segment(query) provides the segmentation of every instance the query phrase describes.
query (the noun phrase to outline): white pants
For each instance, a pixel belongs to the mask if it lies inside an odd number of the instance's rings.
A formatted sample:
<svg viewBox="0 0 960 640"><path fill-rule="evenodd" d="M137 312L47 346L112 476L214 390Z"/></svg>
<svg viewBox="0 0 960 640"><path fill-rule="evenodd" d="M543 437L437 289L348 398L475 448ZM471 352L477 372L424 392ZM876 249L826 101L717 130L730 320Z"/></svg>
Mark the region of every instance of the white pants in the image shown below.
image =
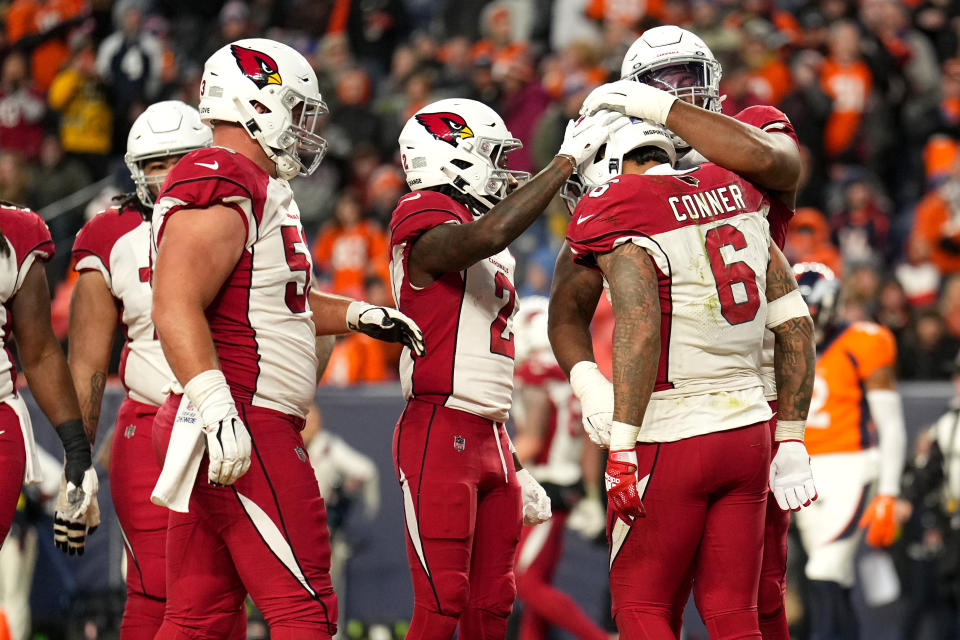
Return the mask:
<svg viewBox="0 0 960 640"><path fill-rule="evenodd" d="M29 599L37 552L37 533L35 528L31 526L23 533L22 540L8 536L0 549L0 608L5 612L13 640L26 640L30 637L31 625L31 616Z"/></svg>
<svg viewBox="0 0 960 640"><path fill-rule="evenodd" d="M835 582L848 589L854 582L854 558L861 534L858 524L869 497L870 484L877 479L879 456L876 447L859 452L818 455L811 458L811 467L819 498L794 515L808 559L805 569L807 579Z"/></svg>

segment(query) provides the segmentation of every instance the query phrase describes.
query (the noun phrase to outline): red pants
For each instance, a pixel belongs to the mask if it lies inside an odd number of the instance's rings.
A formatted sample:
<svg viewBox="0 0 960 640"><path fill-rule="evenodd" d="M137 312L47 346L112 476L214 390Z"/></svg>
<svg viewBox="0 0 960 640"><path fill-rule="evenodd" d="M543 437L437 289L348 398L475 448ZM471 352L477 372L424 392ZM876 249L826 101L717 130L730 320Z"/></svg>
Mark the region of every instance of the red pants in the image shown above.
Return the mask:
<svg viewBox="0 0 960 640"><path fill-rule="evenodd" d="M788 531L790 520L790 511L781 511L772 493L768 491L764 531L762 567L757 599L759 626L764 640L790 640L789 630L784 605ZM773 456L776 452L776 444L773 439L777 422L777 403L773 401L769 404L775 415L769 420Z"/></svg>
<svg viewBox="0 0 960 640"><path fill-rule="evenodd" d="M610 513L611 564L610 579L614 618L624 640L675 638L678 609L685 600L692 577L696 603L712 639L759 638L756 598L760 573L770 457L770 433L767 422L733 430L717 432L668 443L637 443L640 479L650 474L643 498L647 515L629 527Z"/></svg>
<svg viewBox="0 0 960 640"><path fill-rule="evenodd" d="M404 500L408 556L413 582L415 607L407 639L451 639L458 624L460 640L502 640L516 593L513 565L521 527L521 497L504 426L465 412L411 399L395 429L393 447L395 465Z"/></svg>
<svg viewBox="0 0 960 640"><path fill-rule="evenodd" d="M551 519L534 527L523 527L519 546L517 550L516 567L518 596L524 607L520 621L519 640L544 640L551 626L563 628L582 640L606 640L607 634L588 617L571 597L552 586L555 570L562 555L565 526L569 513L565 511L554 511Z"/></svg>
<svg viewBox="0 0 960 640"><path fill-rule="evenodd" d="M127 597L121 628L121 640L152 640L162 622L166 598L165 577L165 553L168 510L150 503L150 495L160 473L160 466L153 455L152 442L153 422L158 408L126 398L120 406L113 435L109 473L111 494L118 518L126 550L127 568L126 585Z"/></svg>
<svg viewBox="0 0 960 640"><path fill-rule="evenodd" d="M15 411L8 404L0 402L0 545L2 545L11 525L22 487L26 461L25 448L20 420Z"/></svg>
<svg viewBox="0 0 960 640"><path fill-rule="evenodd" d="M337 605L329 573L330 549L325 507L299 431L304 421L269 409L238 404L239 413L250 432L253 443L252 464L246 474L230 487L216 487L207 483L207 459L202 462L192 494L188 513L169 512L167 539L167 603L163 625L157 635L157 640L230 637L239 610L248 592L270 625L272 639L289 640L328 638L336 633ZM171 396L158 413L154 428L155 449L165 452L180 396Z"/></svg>

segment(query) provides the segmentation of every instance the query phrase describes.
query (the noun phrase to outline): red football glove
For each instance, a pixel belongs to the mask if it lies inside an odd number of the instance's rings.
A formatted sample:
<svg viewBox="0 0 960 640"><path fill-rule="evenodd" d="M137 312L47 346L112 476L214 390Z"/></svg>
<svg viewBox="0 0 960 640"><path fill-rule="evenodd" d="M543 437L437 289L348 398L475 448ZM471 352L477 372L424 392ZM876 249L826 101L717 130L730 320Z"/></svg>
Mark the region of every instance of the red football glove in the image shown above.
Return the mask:
<svg viewBox="0 0 960 640"><path fill-rule="evenodd" d="M896 500L893 496L885 495L877 495L867 508L859 522L859 527L867 529L866 534L866 542L870 545L876 547L888 547L894 542L897 536L899 527L896 521L894 508Z"/></svg>
<svg viewBox="0 0 960 640"><path fill-rule="evenodd" d="M605 472L605 484L610 506L616 515L630 526L636 518L646 515L638 490L637 457L634 449L624 450L610 451Z"/></svg>

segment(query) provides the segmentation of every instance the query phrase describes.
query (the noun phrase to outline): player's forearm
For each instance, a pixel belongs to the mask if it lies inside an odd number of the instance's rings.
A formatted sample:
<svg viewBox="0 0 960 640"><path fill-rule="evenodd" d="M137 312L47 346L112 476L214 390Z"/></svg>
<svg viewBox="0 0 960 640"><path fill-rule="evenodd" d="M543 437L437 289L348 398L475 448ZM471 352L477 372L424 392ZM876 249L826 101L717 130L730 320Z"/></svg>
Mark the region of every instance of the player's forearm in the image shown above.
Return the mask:
<svg viewBox="0 0 960 640"><path fill-rule="evenodd" d="M414 245L410 257L424 271L434 275L460 271L481 260L492 256L502 251L538 218L572 172L572 164L567 158L557 157L526 184L516 190L475 221L461 225L441 225L424 234Z"/></svg>
<svg viewBox="0 0 960 640"><path fill-rule="evenodd" d="M85 429L91 442L96 435L118 313L112 297L102 276L95 272L80 273L71 300L68 340L69 347L68 364L82 414Z"/></svg>
<svg viewBox="0 0 960 640"><path fill-rule="evenodd" d="M629 243L599 257L599 263L609 283L615 320L613 340L613 381L615 401L613 421L637 426L641 424L654 387L660 355L660 314L657 278L646 251Z"/></svg>
<svg viewBox="0 0 960 640"><path fill-rule="evenodd" d="M792 140L781 134L769 133L725 115L703 109L678 100L671 109L665 125L712 162L742 175L766 188L781 191L795 190L800 178L801 164L799 152Z"/></svg>
<svg viewBox="0 0 960 640"><path fill-rule="evenodd" d="M311 289L309 296L309 302L315 327L316 335L320 336L346 334L350 331L346 319L347 309L354 299L343 296L321 292Z"/></svg>
<svg viewBox="0 0 960 640"><path fill-rule="evenodd" d="M774 364L778 401L778 421L806 421L813 389L816 362L812 320L808 317L799 317L790 319L772 329L775 334Z"/></svg>
<svg viewBox="0 0 960 640"><path fill-rule="evenodd" d="M164 295L157 291L154 297L153 318L165 357L178 381L184 385L200 373L212 369L219 369L219 363L209 326L203 309L197 304Z"/></svg>
<svg viewBox="0 0 960 640"><path fill-rule="evenodd" d="M574 264L569 247L566 242L561 249L556 262L551 291L548 315L548 335L553 351L564 374L568 377L573 366L580 361L595 361L590 325L602 290L602 278L596 271Z"/></svg>
<svg viewBox="0 0 960 640"><path fill-rule="evenodd" d="M55 337L51 331L48 341L36 349L32 348L28 351L21 348L22 365L23 371L35 400L52 425L56 426L67 421L80 419L81 414L65 357Z"/></svg>

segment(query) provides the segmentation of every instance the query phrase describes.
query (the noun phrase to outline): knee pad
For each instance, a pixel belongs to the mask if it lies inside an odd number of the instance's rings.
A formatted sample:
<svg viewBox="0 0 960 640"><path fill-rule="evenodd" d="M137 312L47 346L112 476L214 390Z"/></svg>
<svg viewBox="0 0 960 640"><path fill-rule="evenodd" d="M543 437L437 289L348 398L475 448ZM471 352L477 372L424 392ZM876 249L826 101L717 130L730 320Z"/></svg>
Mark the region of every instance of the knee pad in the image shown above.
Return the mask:
<svg viewBox="0 0 960 640"><path fill-rule="evenodd" d="M672 613L668 607L648 607L644 608L632 607L625 607L614 612L613 617L619 631L620 640L675 640L679 635L673 631Z"/></svg>
<svg viewBox="0 0 960 640"><path fill-rule="evenodd" d="M761 617L776 614L783 609L785 590L785 578L771 575L761 574L758 592L758 612Z"/></svg>

